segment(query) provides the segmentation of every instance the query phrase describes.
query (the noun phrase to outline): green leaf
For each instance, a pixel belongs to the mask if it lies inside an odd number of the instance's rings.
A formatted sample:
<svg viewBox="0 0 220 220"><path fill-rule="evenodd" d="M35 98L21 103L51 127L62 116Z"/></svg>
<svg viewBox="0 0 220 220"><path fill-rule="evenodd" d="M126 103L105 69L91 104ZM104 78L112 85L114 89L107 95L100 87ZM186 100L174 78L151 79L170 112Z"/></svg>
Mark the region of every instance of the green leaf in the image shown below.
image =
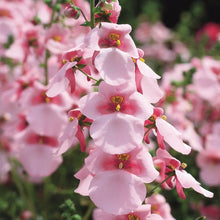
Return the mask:
<svg viewBox="0 0 220 220"><path fill-rule="evenodd" d="M90 27L91 26L91 22L89 21L85 21L85 22L81 24L81 26Z"/></svg>
<svg viewBox="0 0 220 220"><path fill-rule="evenodd" d="M102 81L105 81L102 79L103 78L99 79L96 83L92 84L92 86L99 86Z"/></svg>

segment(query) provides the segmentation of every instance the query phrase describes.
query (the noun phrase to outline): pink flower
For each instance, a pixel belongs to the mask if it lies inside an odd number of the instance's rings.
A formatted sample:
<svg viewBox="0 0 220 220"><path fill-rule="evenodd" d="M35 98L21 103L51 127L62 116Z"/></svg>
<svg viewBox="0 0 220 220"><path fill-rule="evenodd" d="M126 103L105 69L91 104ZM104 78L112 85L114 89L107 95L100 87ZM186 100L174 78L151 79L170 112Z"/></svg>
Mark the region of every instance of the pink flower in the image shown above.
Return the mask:
<svg viewBox="0 0 220 220"><path fill-rule="evenodd" d="M219 133L220 123L216 123L214 126L213 133L212 133L207 136L206 145L205 149L198 154L197 159L197 163L201 170L200 171L200 176L203 182L211 186L216 186L220 185L219 168L220 170L220 142Z"/></svg>
<svg viewBox="0 0 220 220"><path fill-rule="evenodd" d="M142 205L138 207L138 208L131 212L127 214L123 215L116 215L107 213L100 209L95 209L93 213L93 219L96 220L104 220L102 219L109 220L162 220L162 219L159 215L155 214L151 214L151 209L150 205Z"/></svg>
<svg viewBox="0 0 220 220"><path fill-rule="evenodd" d="M3 151L1 149L0 154L0 183L4 183L8 180L9 176L9 173L11 169L10 163L9 163L7 154ZM1 141L2 143L2 140Z"/></svg>
<svg viewBox="0 0 220 220"><path fill-rule="evenodd" d="M154 167L151 156L145 148L142 146L128 153L118 154L108 154L97 148L91 151L89 156L85 159L85 166L76 177L80 179L80 184L76 191L81 194L88 194L96 206L104 210L105 212L113 214L126 214L139 206L145 197L146 193L146 189L144 183L152 182L158 175L158 173Z"/></svg>
<svg viewBox="0 0 220 220"><path fill-rule="evenodd" d="M100 7L102 11L100 12L95 14L95 17L97 21L105 21L107 20L113 23L117 23L118 18L120 14L121 9L121 5L120 7L118 0L114 1L110 0L108 0L104 2L101 2Z"/></svg>
<svg viewBox="0 0 220 220"><path fill-rule="evenodd" d="M54 97L61 93L65 91L69 85L70 85L72 93L75 89L75 78L74 73L72 69L72 67L76 65L78 63L76 62L66 62L62 67L50 80L49 84L49 88L47 92L46 93L48 97Z"/></svg>
<svg viewBox="0 0 220 220"><path fill-rule="evenodd" d="M157 163L156 159L162 160L162 163L159 164L163 166L161 166L160 169L162 179L168 178L167 177L168 174L174 172L174 176L170 177L167 181L166 179L166 184L171 188L176 184L176 189L178 194L181 198L185 199L185 195L183 191L183 188L192 188L199 193L200 193L209 198L213 198L213 193L203 188L198 181L196 181L194 177L190 174L185 171L184 169L186 166L186 164L182 163L173 157L165 150L163 150L159 148L156 153L155 163Z"/></svg>
<svg viewBox="0 0 220 220"><path fill-rule="evenodd" d="M122 24L120 25L112 23L102 22L100 27L96 27L90 31L86 37L84 42L87 47L91 48L94 50L100 50L103 48L114 47L121 50L125 52L129 55L137 59L138 55L137 49L132 39L129 34L131 31L131 26L127 24Z"/></svg>
<svg viewBox="0 0 220 220"><path fill-rule="evenodd" d="M145 203L151 205L151 213L154 213L159 215L165 220L174 220L173 216L171 214L171 209L169 204L168 204L163 196L159 194L155 194L151 196L147 198L146 197Z"/></svg>
<svg viewBox="0 0 220 220"><path fill-rule="evenodd" d="M209 22L211 23L206 23L202 28L197 31L196 35L196 39L199 41L201 41L202 40L204 36L208 37L207 48L209 48L213 46L215 42L219 40L220 32L220 25L215 23Z"/></svg>
<svg viewBox="0 0 220 220"><path fill-rule="evenodd" d="M57 153L60 154L64 153L65 152L75 143L76 139L79 141L81 149L81 151L85 151L86 147L86 143L85 136L84 136L82 128L90 125L87 125L88 122L89 124L93 121L84 116L79 110L75 109L76 110L71 110L68 114L69 118L69 122L61 135L60 134L59 141L60 145L59 149Z"/></svg>
<svg viewBox="0 0 220 220"><path fill-rule="evenodd" d="M164 140L175 150L183 154L189 154L191 150L191 148L186 144L182 141L181 133L175 129L172 125L165 121L166 117L164 116L163 115L163 110L160 108L155 108L153 114L149 119L145 121L145 126L146 130L145 135L145 142L149 144L149 134L152 129L155 129L158 143L161 149L165 149L166 148L164 142Z"/></svg>
<svg viewBox="0 0 220 220"><path fill-rule="evenodd" d="M153 162L151 156L144 146L140 146L131 151L127 153L119 154L108 154L97 148L91 152L89 156L85 159L85 164L88 169L92 173L96 175L98 173L110 170L124 170L137 176L141 178L143 182L148 183L149 183L155 180L158 175L158 173L154 167Z"/></svg>
<svg viewBox="0 0 220 220"><path fill-rule="evenodd" d="M42 178L51 175L58 167L62 162L62 157L58 156L54 154L58 146L58 142L56 137L52 136L45 136L39 135L35 133L30 129L28 128L16 135L15 139L19 144L19 148L18 148L16 153L16 157L22 165L25 170L28 174L30 176L36 178Z"/></svg>
<svg viewBox="0 0 220 220"><path fill-rule="evenodd" d="M59 136L67 122L67 120L65 116L65 112L59 107L55 105L51 104L41 104L30 108L30 110L27 115L26 119L29 125L37 134L49 136Z"/></svg>
<svg viewBox="0 0 220 220"><path fill-rule="evenodd" d="M105 212L117 215L126 214L137 208L141 205L145 197L146 193L146 189L145 185L141 179L135 175L123 170L108 170L110 171L101 172L96 175L92 180L89 187L89 196L96 206L104 210Z"/></svg>
<svg viewBox="0 0 220 220"><path fill-rule="evenodd" d="M144 97L140 93L136 92L134 87L130 84L126 84L119 86L111 86L102 81L99 87L99 93L95 92L85 96L80 100L80 109L83 114L90 118L94 120L90 129L90 133L96 145L101 148L108 153L114 154L128 152L133 149L142 142L143 134L143 121L146 116L152 115L152 108L150 104L145 101Z"/></svg>
<svg viewBox="0 0 220 220"><path fill-rule="evenodd" d="M140 49L138 49L139 57L138 59L133 58L133 61L135 65L135 79L138 92L142 93L150 103L155 103L159 101L159 99L161 99L163 95L163 92L159 87L157 83L157 79L158 79L161 77L155 73L146 63L145 65L145 61L143 58L144 54L142 50Z"/></svg>

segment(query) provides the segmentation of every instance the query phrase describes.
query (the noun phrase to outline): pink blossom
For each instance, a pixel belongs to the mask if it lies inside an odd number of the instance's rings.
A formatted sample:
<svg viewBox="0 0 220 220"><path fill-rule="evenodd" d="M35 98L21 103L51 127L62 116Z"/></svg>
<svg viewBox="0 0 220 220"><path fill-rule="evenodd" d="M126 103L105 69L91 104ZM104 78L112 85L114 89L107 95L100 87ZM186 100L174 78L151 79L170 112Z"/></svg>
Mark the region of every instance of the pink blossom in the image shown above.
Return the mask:
<svg viewBox="0 0 220 220"><path fill-rule="evenodd" d="M92 121L84 116L79 110L75 109L76 110L71 110L68 114L70 123L67 124L63 132L60 136L58 140L59 140L60 145L59 149L57 153L60 154L61 154L68 150L73 144L74 142L76 145L76 139L79 141L81 149L81 151L85 151L86 147L86 143L85 136L82 129L84 128L82 127L90 126L85 123L89 123L89 125ZM84 123L85 125L82 124Z"/></svg>
<svg viewBox="0 0 220 220"><path fill-rule="evenodd" d="M118 215L126 214L137 208L141 205L145 197L146 193L146 189L145 185L141 179L135 175L123 170L111 170L109 171L101 172L96 175L92 180L90 184L89 191L89 196L96 206L104 210L105 212Z"/></svg>
<svg viewBox="0 0 220 220"><path fill-rule="evenodd" d="M151 181L155 180L158 175L158 173L154 167L153 162L151 156L144 146L141 146L127 153L119 154L108 154L97 148L91 152L89 156L86 158L85 163L88 169L92 173L96 175L98 173L110 170L124 170L133 174L141 178L143 182L148 183L153 182Z"/></svg>
<svg viewBox="0 0 220 220"><path fill-rule="evenodd" d="M183 191L183 188L193 188L196 192L200 193L209 198L213 198L213 193L203 188L198 181L196 181L194 177L190 174L185 171L184 169L186 166L186 164L182 163L173 157L165 150L163 150L159 148L156 153L157 155L155 159L160 159L164 162L160 163L163 165L160 169L162 179L166 178L168 174L174 172L174 176L170 177L166 182L170 188L173 188L175 184L177 192L181 198L185 199L185 195Z"/></svg>
<svg viewBox="0 0 220 220"><path fill-rule="evenodd" d="M92 119L94 119L90 129L90 133L95 142L96 146L100 147L108 153L122 153L127 152L135 148L135 145L139 145L142 141L143 135L143 124L142 120L148 115L152 115L152 109L151 105L146 102L141 94L136 92L132 85L126 84L119 86L111 86L102 81L99 87L99 93L95 92L81 98L80 103L80 109L83 114Z"/></svg>
<svg viewBox="0 0 220 220"><path fill-rule="evenodd" d="M138 49L139 54L139 58L138 59L134 59L133 57L133 61L135 64L135 78L137 89L138 91L144 95L147 100L151 103L155 103L159 101L159 99L161 99L163 95L163 92L159 87L157 83L157 79L158 79L161 77L155 73L146 63L145 65L145 60L142 58L144 55L143 51L140 49Z"/></svg>
<svg viewBox="0 0 220 220"><path fill-rule="evenodd" d="M107 20L113 23L117 23L118 18L121 10L121 6L119 4L118 0L112 1L113 0L108 0L104 2L102 2L100 3L100 7L102 11L98 13L95 14L95 19L98 21L105 21Z"/></svg>
<svg viewBox="0 0 220 220"><path fill-rule="evenodd" d="M96 27L90 31L86 37L84 42L87 46L88 47L93 49L94 50L101 50L102 48L115 47L127 53L131 56L137 58L138 54L137 49L132 39L129 34L131 31L131 26L127 24L122 24L120 25L112 23L102 22L100 27Z"/></svg>
<svg viewBox="0 0 220 220"><path fill-rule="evenodd" d="M145 203L151 205L151 213L154 213L159 215L165 220L175 220L171 214L171 209L169 204L168 204L163 196L159 194L155 194L151 196L146 198Z"/></svg>
<svg viewBox="0 0 220 220"><path fill-rule="evenodd" d="M8 180L9 176L9 173L11 169L10 163L9 163L7 154L3 151L1 149L0 154L0 183L4 183Z"/></svg>
<svg viewBox="0 0 220 220"><path fill-rule="evenodd" d="M49 88L46 94L50 97L53 97L63 92L67 89L68 85L70 85L72 91L76 90L75 89L75 78L73 70L71 68L76 65L77 62L66 62L62 67L50 80L49 84Z"/></svg>
<svg viewBox="0 0 220 220"><path fill-rule="evenodd" d="M213 133L209 134L207 137L205 149L198 154L197 159L197 163L201 170L200 171L200 176L203 182L211 186L218 186L220 183L219 173L220 165L220 149L219 145L220 145L219 133L220 123L216 123L214 127L215 128Z"/></svg>
<svg viewBox="0 0 220 220"><path fill-rule="evenodd" d="M172 125L165 121L166 118L163 115L163 110L159 108L155 108L154 110L154 114L147 120L145 122L146 131L145 136L145 140L148 144L149 140L149 132L153 129L157 130L156 131L157 139L159 146L162 150L166 148L164 142L164 140L174 149L179 152L183 154L189 154L191 150L191 148L186 144L182 141L181 133L175 129Z"/></svg>
<svg viewBox="0 0 220 220"><path fill-rule="evenodd" d="M19 142L19 147L15 153L16 157L22 165L26 172L32 177L36 178L40 178L48 176L52 174L58 167L62 162L62 157L54 155L56 149L58 146L58 142L56 137L54 136L42 136L35 133L29 127L18 134L16 135L15 140Z"/></svg>
<svg viewBox="0 0 220 220"><path fill-rule="evenodd" d="M41 135L58 136L60 134L64 127L67 122L64 112L61 108L55 105L51 104L41 104L31 108L27 115L27 123L28 121L30 127L37 133Z"/></svg>

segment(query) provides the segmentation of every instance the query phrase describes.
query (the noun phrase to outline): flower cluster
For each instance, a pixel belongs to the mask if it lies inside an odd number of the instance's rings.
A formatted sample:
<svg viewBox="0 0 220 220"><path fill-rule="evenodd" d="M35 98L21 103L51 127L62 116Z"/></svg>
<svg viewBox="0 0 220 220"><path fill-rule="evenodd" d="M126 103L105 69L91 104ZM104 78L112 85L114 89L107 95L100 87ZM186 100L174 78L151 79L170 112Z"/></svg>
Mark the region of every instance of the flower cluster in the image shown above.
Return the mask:
<svg viewBox="0 0 220 220"><path fill-rule="evenodd" d="M117 0L102 0L89 13L89 4L85 1L79 0L64 4L59 9L52 1L48 4L27 1L25 9L19 1L17 5L9 3L11 7L5 7L6 1L0 4L1 25L4 34L1 39L1 68L0 76L1 92L0 125L1 132L0 147L0 181L7 181L10 168L9 159L16 158L22 166L21 176L26 172L30 181L37 182L50 175L57 169L62 162L62 154L79 142L81 151L88 153L82 168L74 175L80 182L75 192L89 197L96 206L93 216L95 220L107 219L112 220L120 219L129 220L173 220L169 206L162 195L153 194L158 185L165 189L176 189L179 196L185 200L184 188L191 188L209 198L213 198L213 193L203 188L199 182L184 169L188 166L167 152L171 148L179 153L189 155L192 149L202 150L198 158L198 163L202 170L201 176L204 180L210 170L202 164L217 164L216 171L219 167L219 159L214 152L219 140L219 124L213 124L210 129L204 126L201 132L205 132L205 128L210 131L205 140L207 145L205 154L198 143L196 133L192 131L188 136L181 133L182 127L186 128L189 123L187 119L175 121L174 117L182 110L186 109L188 105L176 109L176 105L171 105L170 109L166 109L166 118L162 105L167 97L168 92L180 94L185 97L186 88L183 79L183 85L176 80L173 84L175 90L170 89L170 82L163 81L161 90L157 81L160 77L146 63L143 58L149 48L144 51L136 46L130 34L131 26L127 24L116 24L121 8ZM194 93L189 95L189 100L193 102L196 94L206 101L211 99L215 106L220 103L215 94L219 92L219 63L204 57L204 61L194 60L188 66L196 67L200 71L204 71L206 75L195 75ZM164 34L152 29L150 34L162 42ZM220 184L211 173L208 184ZM150 150L155 143L155 156L150 155ZM56 15L56 10L61 10L64 17ZM170 124L169 119L177 125L178 130ZM212 83L212 89L202 87ZM165 31L168 40L171 33ZM213 117L219 117L219 111ZM6 75L10 71L11 78ZM205 107L200 102L198 106ZM193 118L195 111L189 117ZM24 22L29 24L24 27ZM196 135L192 139L190 135ZM190 129L194 131L191 125Z"/></svg>

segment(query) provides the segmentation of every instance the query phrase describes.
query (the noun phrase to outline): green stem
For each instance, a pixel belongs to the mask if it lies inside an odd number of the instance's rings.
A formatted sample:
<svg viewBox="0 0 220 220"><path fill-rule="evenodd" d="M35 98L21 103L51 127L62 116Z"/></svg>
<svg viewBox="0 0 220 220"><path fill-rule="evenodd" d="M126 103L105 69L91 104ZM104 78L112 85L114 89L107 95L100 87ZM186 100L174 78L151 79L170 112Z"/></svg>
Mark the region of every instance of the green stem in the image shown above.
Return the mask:
<svg viewBox="0 0 220 220"><path fill-rule="evenodd" d="M83 11L80 9L79 10L84 18L87 23L88 21L88 20L85 15Z"/></svg>
<svg viewBox="0 0 220 220"><path fill-rule="evenodd" d="M91 215L92 212L95 207L95 206L91 201L90 204L85 214L82 218L82 220L88 220Z"/></svg>
<svg viewBox="0 0 220 220"><path fill-rule="evenodd" d="M48 59L50 55L50 53L48 49L47 48L45 53L47 53L45 55L44 68L45 81L44 84L47 85L48 83Z"/></svg>
<svg viewBox="0 0 220 220"><path fill-rule="evenodd" d="M159 183L154 187L153 186L153 190L152 188L147 194L147 197L151 196L155 190L156 189L159 187L171 177L175 175L175 172L171 172L163 181Z"/></svg>
<svg viewBox="0 0 220 220"><path fill-rule="evenodd" d="M34 205L33 198L33 194L31 193L30 184L30 182L29 184L25 178L23 181L22 183L22 181L16 170L16 161L14 161L13 158L10 162L11 167L11 171L13 179L14 182L22 199L24 200L25 205L29 211L31 211L34 218L36 215L36 211ZM25 191L26 188L26 193Z"/></svg>
<svg viewBox="0 0 220 220"><path fill-rule="evenodd" d="M91 16L90 25L90 26L92 30L95 26L95 13L94 12L95 0L90 0L90 18Z"/></svg>
<svg viewBox="0 0 220 220"><path fill-rule="evenodd" d="M100 81L96 79L89 75L84 71L76 66L73 67L75 68L81 72L86 76L91 79L97 82Z"/></svg>

